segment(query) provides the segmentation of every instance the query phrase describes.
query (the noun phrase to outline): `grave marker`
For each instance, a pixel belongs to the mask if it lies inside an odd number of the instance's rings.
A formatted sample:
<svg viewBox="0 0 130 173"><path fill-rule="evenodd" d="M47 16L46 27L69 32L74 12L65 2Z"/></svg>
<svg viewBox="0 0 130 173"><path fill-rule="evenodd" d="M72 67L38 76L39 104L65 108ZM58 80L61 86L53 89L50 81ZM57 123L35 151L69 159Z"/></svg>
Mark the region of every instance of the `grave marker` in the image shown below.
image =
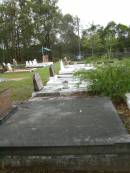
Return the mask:
<svg viewBox="0 0 130 173"><path fill-rule="evenodd" d="M19 64L17 62L14 58L13 60L13 65L16 66Z"/></svg>
<svg viewBox="0 0 130 173"><path fill-rule="evenodd" d="M13 72L13 70L10 63L7 64L7 69L9 72Z"/></svg>
<svg viewBox="0 0 130 173"><path fill-rule="evenodd" d="M39 74L37 73L36 72L33 76L33 79L34 91L39 91L43 89L43 84Z"/></svg>
<svg viewBox="0 0 130 173"><path fill-rule="evenodd" d="M49 68L50 77L54 77L55 75L54 68L52 64Z"/></svg>

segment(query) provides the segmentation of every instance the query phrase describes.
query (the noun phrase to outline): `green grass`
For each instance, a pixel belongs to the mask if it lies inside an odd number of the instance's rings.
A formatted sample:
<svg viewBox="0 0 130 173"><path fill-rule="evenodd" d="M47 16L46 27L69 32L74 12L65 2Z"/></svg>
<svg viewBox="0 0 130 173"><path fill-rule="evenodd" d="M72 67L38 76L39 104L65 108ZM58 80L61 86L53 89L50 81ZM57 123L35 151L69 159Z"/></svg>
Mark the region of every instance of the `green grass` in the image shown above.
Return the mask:
<svg viewBox="0 0 130 173"><path fill-rule="evenodd" d="M1 82L0 85L0 92L6 89L10 88L12 92L12 100L15 101L24 101L28 100L31 96L33 91L33 84L32 77L34 73L35 72L22 72L18 73L8 73L0 74L0 78L14 79L18 79L23 78L23 80L14 81L14 80L9 81L5 82ZM45 68L40 68L35 71L36 73L37 71L40 75L44 85L45 85L48 80L49 76L49 71L47 67ZM59 71L59 63L55 63L54 66L56 73Z"/></svg>

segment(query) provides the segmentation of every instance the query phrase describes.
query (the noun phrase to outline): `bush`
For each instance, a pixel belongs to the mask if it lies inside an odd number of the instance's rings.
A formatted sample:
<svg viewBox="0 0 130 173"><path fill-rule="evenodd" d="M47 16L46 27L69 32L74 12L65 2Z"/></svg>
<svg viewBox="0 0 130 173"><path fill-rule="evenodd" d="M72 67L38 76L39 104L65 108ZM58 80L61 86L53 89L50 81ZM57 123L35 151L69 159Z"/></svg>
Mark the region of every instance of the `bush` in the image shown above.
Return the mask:
<svg viewBox="0 0 130 173"><path fill-rule="evenodd" d="M85 63L88 63L99 64L112 62L116 62L120 61L116 58L109 58L105 55L98 57L97 56L93 57L88 57L86 58Z"/></svg>
<svg viewBox="0 0 130 173"><path fill-rule="evenodd" d="M115 64L108 64L101 66L97 66L96 70L86 71L80 71L75 74L80 77L81 80L89 80L91 84L89 87L89 91L90 90L92 94L105 96L109 96L112 99L116 101L117 100L124 98L124 94L129 91L130 91L130 69L129 65L125 64L113 63Z"/></svg>

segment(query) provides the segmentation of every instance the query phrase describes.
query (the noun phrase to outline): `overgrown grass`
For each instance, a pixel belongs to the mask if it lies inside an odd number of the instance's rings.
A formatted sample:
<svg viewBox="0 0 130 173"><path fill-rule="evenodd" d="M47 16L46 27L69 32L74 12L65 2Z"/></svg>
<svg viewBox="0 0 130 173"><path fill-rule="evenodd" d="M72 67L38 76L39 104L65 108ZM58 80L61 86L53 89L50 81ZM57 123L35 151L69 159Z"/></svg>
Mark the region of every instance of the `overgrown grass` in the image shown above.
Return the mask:
<svg viewBox="0 0 130 173"><path fill-rule="evenodd" d="M112 100L116 101L124 98L125 93L129 91L130 91L130 63L123 62L121 63L117 62L112 64L105 64L101 66L97 66L96 69L97 70L92 70L87 72L85 71L80 71L75 74L80 77L81 80L89 80L91 84L89 87L89 91L93 94L96 95L107 96L111 98Z"/></svg>
<svg viewBox="0 0 130 173"><path fill-rule="evenodd" d="M24 101L29 99L30 98L33 91L33 86L32 77L34 72L22 72L18 73L8 73L0 74L0 78L14 79L16 80L11 80L6 82L1 82L0 85L0 91L2 91L8 88L10 88L12 91L12 100L15 101ZM44 84L48 81L49 75L49 71L47 67L45 68L40 68L35 71L39 73ZM59 71L59 63L55 63L54 66L56 73ZM23 79L21 80L17 80L18 79Z"/></svg>

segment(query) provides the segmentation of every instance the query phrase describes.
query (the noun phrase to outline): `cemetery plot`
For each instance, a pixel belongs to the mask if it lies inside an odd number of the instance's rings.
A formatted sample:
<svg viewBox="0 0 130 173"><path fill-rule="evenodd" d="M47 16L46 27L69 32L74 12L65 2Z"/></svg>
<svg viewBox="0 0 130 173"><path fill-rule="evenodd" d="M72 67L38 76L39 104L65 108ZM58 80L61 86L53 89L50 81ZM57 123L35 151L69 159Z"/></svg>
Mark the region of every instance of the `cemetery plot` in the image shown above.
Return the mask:
<svg viewBox="0 0 130 173"><path fill-rule="evenodd" d="M39 68L42 67L40 68L45 67L52 65L54 63L52 62L46 62L38 63L36 59L32 60L34 61L29 60L31 61L26 61L26 67L29 68Z"/></svg>
<svg viewBox="0 0 130 173"><path fill-rule="evenodd" d="M92 67L92 65L89 65L89 67L86 67L85 64L80 64L70 65L64 66L63 62L61 60L60 63L60 67L61 69L59 73L61 74L57 75L56 76L53 66L50 66L49 68L50 76L49 81L48 81L46 86L44 86L42 90L36 90L39 92L36 92L32 93L32 96L38 97L50 96L71 95L79 93L84 93L87 89L90 84L90 82L88 81L82 81L80 84L80 79L73 76L73 73L78 70L83 68L85 70L91 70L95 68L96 67Z"/></svg>
<svg viewBox="0 0 130 173"><path fill-rule="evenodd" d="M130 138L121 121L116 111L111 102L108 98L102 98L98 97L90 98L65 98L52 98L44 99L44 98L40 101L35 101L22 104L18 111L5 122L0 128L0 146L41 146L45 147L58 146L83 146L87 145L112 144L120 143L125 142L130 142Z"/></svg>

